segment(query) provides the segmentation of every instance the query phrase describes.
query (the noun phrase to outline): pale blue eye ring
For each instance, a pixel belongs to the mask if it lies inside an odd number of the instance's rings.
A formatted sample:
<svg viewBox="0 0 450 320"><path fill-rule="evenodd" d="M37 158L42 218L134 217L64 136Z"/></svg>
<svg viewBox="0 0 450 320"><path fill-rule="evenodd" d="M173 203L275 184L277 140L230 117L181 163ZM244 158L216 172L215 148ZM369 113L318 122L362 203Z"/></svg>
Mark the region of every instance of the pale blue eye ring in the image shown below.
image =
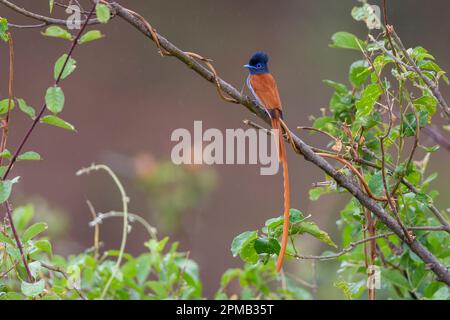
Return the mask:
<svg viewBox="0 0 450 320"><path fill-rule="evenodd" d="M262 64L260 63L259 62L256 66L256 68L261 69L262 68Z"/></svg>

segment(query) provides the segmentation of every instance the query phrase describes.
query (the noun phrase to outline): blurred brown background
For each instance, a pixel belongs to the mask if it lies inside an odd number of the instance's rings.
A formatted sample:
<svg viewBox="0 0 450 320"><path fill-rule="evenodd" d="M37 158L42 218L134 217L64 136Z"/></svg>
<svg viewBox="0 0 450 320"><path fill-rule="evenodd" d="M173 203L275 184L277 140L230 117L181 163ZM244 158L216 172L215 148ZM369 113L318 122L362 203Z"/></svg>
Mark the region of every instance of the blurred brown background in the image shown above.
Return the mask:
<svg viewBox="0 0 450 320"><path fill-rule="evenodd" d="M78 63L77 71L62 84L67 100L62 117L74 124L79 132L75 134L40 124L25 149L38 151L45 160L41 162L19 163L13 172L23 178L15 190L16 206L31 200L54 209L67 226L55 250L62 253L76 253L92 244L92 230L87 223L92 219L84 201L90 198L98 211L120 210L120 200L116 189L105 174L94 174L88 177L75 177L76 170L93 162L110 164L124 182L131 198L130 211L140 214L158 227L151 196L136 177L136 162L145 168L152 166L151 156L157 161L168 160L174 143L170 141L171 132L177 128L192 129L194 120L203 120L203 128L244 128L243 119L256 119L244 108L223 102L213 87L174 58L160 58L153 43L118 18L102 29L107 38L77 48L74 56ZM277 80L284 105L287 122L290 126L311 124L307 117L320 114L319 109L328 105L330 90L322 82L323 78L347 83L347 74L350 63L360 58L359 53L329 48L330 38L335 31L350 31L362 37L366 34L366 25L351 20L350 11L359 2L349 0L293 1L215 1L199 0L183 1L118 1L144 16L159 32L185 51L193 51L214 60L214 65L223 78L240 89L247 74L242 66L255 50L266 50L271 58L270 67ZM211 168L216 174L215 188L177 217L178 225L160 230L160 236L167 234L181 242L181 249L191 251L190 257L198 262L206 293L209 297L218 287L220 276L226 268L243 265L241 261L232 257L229 246L233 237L244 231L260 228L266 219L280 214L282 209L282 176L259 176L259 166L216 166ZM444 70L450 70L449 1L389 0L389 19L407 46L421 45L430 50ZM46 88L52 83L53 63L68 47L67 41L40 36L38 29L26 30L14 29L13 33L16 54L15 95L23 98L36 109L41 107ZM315 203L308 200L308 190L312 183L325 179L319 169L290 152L289 159L292 187L292 206L306 212L339 243L339 233L334 223L348 196L327 196ZM449 153L441 149L432 157L429 172L440 171L440 176L434 186L442 193L438 200L439 207L448 207ZM102 240L107 248L119 247L121 227L120 220L109 220L102 225ZM13 151L30 123L24 116L14 112L9 149ZM7 97L7 47L0 45L0 98ZM135 225L126 249L136 253L145 250L141 244L147 239L144 230ZM17 0L13 2L35 12L48 14L48 0ZM304 236L298 247L305 253L317 253L326 248ZM35 23L0 5L0 15L6 17L13 23ZM321 292L321 297L329 297L335 275L331 274L319 283L328 289ZM325 140L304 134L305 141L324 147ZM450 89L445 87L442 94L450 100ZM429 146L434 144L424 136L422 144ZM54 15L64 17L64 12L58 7ZM293 263L292 267L302 267L303 263ZM81 1L87 10L89 1ZM324 262L318 268L328 268Z"/></svg>

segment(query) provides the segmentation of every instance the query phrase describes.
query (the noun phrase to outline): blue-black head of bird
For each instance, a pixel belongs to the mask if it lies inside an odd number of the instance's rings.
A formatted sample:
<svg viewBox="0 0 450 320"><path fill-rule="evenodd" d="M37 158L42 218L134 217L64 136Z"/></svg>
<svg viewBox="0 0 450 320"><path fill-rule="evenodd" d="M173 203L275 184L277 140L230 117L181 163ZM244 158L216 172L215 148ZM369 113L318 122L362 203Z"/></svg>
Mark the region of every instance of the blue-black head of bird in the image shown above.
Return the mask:
<svg viewBox="0 0 450 320"><path fill-rule="evenodd" d="M250 59L248 64L244 65L245 68L249 69L250 74L254 75L256 74L260 74L269 73L268 66L268 64L269 58L267 54L263 52L256 52Z"/></svg>

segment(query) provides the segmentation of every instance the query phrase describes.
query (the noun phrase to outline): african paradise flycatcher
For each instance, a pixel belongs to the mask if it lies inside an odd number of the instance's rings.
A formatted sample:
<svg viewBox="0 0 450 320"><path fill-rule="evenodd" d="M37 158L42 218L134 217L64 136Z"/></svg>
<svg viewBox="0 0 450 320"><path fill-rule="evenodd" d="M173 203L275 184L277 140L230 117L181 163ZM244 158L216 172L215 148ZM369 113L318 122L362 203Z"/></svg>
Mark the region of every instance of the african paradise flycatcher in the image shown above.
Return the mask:
<svg viewBox="0 0 450 320"><path fill-rule="evenodd" d="M263 52L257 52L251 57L250 62L243 67L248 69L250 73L247 79L247 85L256 99L260 106L264 108L268 114L271 120L271 124L275 134L275 140L277 145L279 162L282 162L284 183L284 218L282 239L282 243L277 262L276 270L279 272L282 267L288 240L289 230L290 190L288 169L286 155L286 150L282 133L281 119L283 118L282 113L282 106L276 82L274 78L269 71L268 66L268 55Z"/></svg>

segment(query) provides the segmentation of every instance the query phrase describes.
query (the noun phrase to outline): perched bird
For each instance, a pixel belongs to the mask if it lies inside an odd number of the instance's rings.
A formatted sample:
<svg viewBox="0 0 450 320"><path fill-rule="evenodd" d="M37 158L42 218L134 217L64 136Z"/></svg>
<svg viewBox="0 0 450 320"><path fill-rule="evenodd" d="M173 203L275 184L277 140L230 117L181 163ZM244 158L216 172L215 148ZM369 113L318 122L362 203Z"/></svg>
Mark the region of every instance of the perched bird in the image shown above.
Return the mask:
<svg viewBox="0 0 450 320"><path fill-rule="evenodd" d="M268 66L268 55L263 52L256 52L251 58L248 64L243 66L249 70L249 75L247 79L247 85L259 104L265 109L271 119L271 124L275 134L275 140L277 145L279 162L282 162L284 183L284 220L283 227L282 242L276 268L278 272L281 270L288 241L289 225L290 195L290 190L288 169L286 155L286 150L282 133L281 119L283 119L282 114L282 106L276 82L274 78L269 71Z"/></svg>

